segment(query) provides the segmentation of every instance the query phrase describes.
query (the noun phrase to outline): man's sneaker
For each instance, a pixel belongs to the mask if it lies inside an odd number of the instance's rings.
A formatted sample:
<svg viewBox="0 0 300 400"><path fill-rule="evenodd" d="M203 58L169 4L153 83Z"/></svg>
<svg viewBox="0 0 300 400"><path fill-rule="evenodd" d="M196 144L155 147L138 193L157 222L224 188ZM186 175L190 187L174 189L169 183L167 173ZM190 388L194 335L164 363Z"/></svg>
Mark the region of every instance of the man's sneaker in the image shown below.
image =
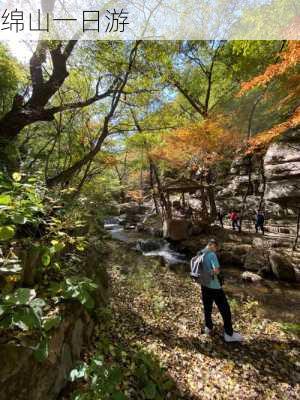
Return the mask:
<svg viewBox="0 0 300 400"><path fill-rule="evenodd" d="M212 329L209 328L205 326L204 331L203 329L203 333L207 335L211 335L212 333Z"/></svg>
<svg viewBox="0 0 300 400"><path fill-rule="evenodd" d="M242 335L237 332L233 332L233 334L231 336L225 333L224 334L224 338L225 342L239 342L244 340Z"/></svg>

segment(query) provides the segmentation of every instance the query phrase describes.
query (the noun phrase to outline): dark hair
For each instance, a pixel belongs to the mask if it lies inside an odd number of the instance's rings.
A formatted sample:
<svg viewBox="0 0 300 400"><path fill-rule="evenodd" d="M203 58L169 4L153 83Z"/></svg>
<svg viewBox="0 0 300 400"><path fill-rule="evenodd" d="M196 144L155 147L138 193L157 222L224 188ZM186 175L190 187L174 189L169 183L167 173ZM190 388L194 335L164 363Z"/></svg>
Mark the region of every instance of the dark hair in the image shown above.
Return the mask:
<svg viewBox="0 0 300 400"><path fill-rule="evenodd" d="M208 243L210 245L218 245L218 242L214 239L210 239Z"/></svg>

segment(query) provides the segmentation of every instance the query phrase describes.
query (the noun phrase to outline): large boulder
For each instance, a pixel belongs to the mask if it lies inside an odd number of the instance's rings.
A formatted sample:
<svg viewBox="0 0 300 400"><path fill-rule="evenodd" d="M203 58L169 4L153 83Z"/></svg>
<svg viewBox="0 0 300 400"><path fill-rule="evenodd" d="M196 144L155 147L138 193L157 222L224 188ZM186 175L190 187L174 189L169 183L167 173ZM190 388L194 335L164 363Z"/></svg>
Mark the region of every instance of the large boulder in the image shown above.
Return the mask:
<svg viewBox="0 0 300 400"><path fill-rule="evenodd" d="M144 213L146 212L146 207L137 203L133 202L128 202L130 203L124 203L120 205L120 215L124 216L123 217L126 222L131 222L135 223L140 222L142 221L144 217Z"/></svg>
<svg viewBox="0 0 300 400"><path fill-rule="evenodd" d="M164 221L163 228L163 237L174 241L179 241L187 239L190 236L192 228L191 222L187 220L171 219Z"/></svg>
<svg viewBox="0 0 300 400"><path fill-rule="evenodd" d="M219 252L219 256L221 264L225 266L232 266L241 267L244 265L246 256L247 254L251 249L251 245L244 244L230 243L229 244L223 245L221 250Z"/></svg>
<svg viewBox="0 0 300 400"><path fill-rule="evenodd" d="M296 273L293 265L290 258L286 255L274 251L270 251L269 257L272 271L278 280L281 280L289 282L295 282L296 280Z"/></svg>
<svg viewBox="0 0 300 400"><path fill-rule="evenodd" d="M300 203L300 127L288 130L279 141L270 145L264 159L264 165L267 184L266 186L265 199L279 204L285 207L298 208Z"/></svg>
<svg viewBox="0 0 300 400"><path fill-rule="evenodd" d="M244 267L246 270L251 271L262 273L268 273L270 270L270 264L269 260L268 253L264 248L256 247L252 247L250 251L247 254L245 258Z"/></svg>

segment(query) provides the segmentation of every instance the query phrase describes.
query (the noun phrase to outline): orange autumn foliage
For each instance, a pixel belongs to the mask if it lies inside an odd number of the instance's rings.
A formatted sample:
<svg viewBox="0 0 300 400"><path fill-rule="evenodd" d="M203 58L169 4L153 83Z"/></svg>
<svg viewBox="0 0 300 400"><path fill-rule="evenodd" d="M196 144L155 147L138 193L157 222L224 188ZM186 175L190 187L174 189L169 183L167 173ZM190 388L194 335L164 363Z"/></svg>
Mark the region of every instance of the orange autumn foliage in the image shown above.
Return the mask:
<svg viewBox="0 0 300 400"><path fill-rule="evenodd" d="M116 156L115 155L107 154L109 153L106 153L102 154L99 161L100 161L100 164L105 166L106 167L112 167L118 164L118 160Z"/></svg>
<svg viewBox="0 0 300 400"><path fill-rule="evenodd" d="M248 147L245 154L252 154L255 152L261 152L265 150L271 142L283 134L288 130L296 127L300 125L300 105L294 112L288 120L280 124L276 125L270 129L262 132L258 134L254 137L250 139L248 143Z"/></svg>
<svg viewBox="0 0 300 400"><path fill-rule="evenodd" d="M289 68L293 67L300 62L300 41L289 41L288 46L286 50L280 54L281 61L275 64L273 64L267 67L263 74L257 76L247 82L243 83L240 91L239 96L243 95L247 92L256 87L265 85L271 81L275 77L284 74Z"/></svg>
<svg viewBox="0 0 300 400"><path fill-rule="evenodd" d="M151 156L156 159L165 161L175 168L181 168L188 167L195 171L198 166L210 165L232 155L238 144L237 134L235 131L227 130L218 122L207 119L201 123L192 125L174 130L168 133L164 139L162 144L154 148L151 153Z"/></svg>
<svg viewBox="0 0 300 400"><path fill-rule="evenodd" d="M132 190L127 192L128 197L129 197L134 201L139 203L143 201L144 197L142 190Z"/></svg>

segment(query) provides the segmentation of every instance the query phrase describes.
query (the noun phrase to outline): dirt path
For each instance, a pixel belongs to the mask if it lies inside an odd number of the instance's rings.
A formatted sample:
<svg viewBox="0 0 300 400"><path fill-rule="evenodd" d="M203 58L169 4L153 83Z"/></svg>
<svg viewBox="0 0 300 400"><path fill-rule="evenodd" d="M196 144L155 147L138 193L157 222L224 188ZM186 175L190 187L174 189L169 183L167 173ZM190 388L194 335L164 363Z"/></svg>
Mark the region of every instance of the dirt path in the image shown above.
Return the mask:
<svg viewBox="0 0 300 400"><path fill-rule="evenodd" d="M200 294L199 287L188 278L174 273L165 268L153 266L153 261L141 258L132 268L128 268L129 254L121 259L112 259L111 279L112 283L112 296L111 309L117 337L125 343L128 348L139 346L153 354L166 368L181 394L178 398L203 399L295 399L300 397L299 374L299 342L296 337L282 331L279 324L260 318L258 304L250 299L240 304L239 299L230 299L235 317L235 328L241 331L246 337L245 343L234 345L225 344L221 336L222 332L221 321L218 315L215 315L216 327L215 337L209 338L200 334L202 315L199 299Z"/></svg>
<svg viewBox="0 0 300 400"><path fill-rule="evenodd" d="M117 250L118 244L112 243L107 255L112 286L111 301L101 313L107 315L106 322L99 324L95 341L96 348L103 353L107 364L121 366L123 375L118 382L118 389L125 395L115 398L126 399L193 399L197 400L212 399L299 399L300 393L299 352L300 342L298 337L283 331L279 323L261 318L259 304L252 299L230 298L234 318L235 328L243 333L246 339L243 344L224 344L222 337L222 324L219 316L215 312L216 331L214 337L207 337L200 332L202 317L202 310L200 306L200 288L186 276L176 274L152 260L131 251ZM151 360L136 369L136 352L150 355ZM108 399L116 397L97 397L93 396L87 399Z"/></svg>

